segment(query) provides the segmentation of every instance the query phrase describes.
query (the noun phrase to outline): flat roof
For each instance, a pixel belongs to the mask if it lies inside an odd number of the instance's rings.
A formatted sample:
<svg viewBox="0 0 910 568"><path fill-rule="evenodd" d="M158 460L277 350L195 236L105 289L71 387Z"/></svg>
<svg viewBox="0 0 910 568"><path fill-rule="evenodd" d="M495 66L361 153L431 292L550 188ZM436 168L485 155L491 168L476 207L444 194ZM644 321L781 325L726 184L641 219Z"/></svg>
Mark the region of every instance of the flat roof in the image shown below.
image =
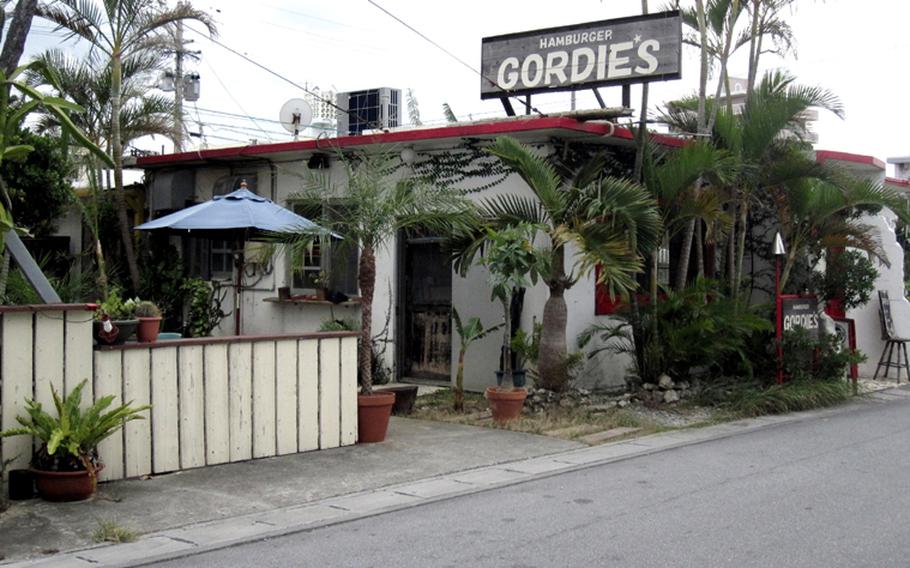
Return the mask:
<svg viewBox="0 0 910 568"><path fill-rule="evenodd" d="M237 146L141 157L137 159L132 167L145 168L155 168L179 165L197 165L211 162L264 159L295 159L303 152L312 152L371 145L425 145L436 141L440 142L463 139L490 139L503 135L511 135L521 139L544 139L553 137L584 140L608 139L627 144L635 140L631 130L602 121L581 121L571 117L544 117L524 116L513 118L471 123L457 123L440 127L418 128L360 135L287 142ZM686 139L662 134L653 134L662 145L681 146L686 143Z"/></svg>
<svg viewBox="0 0 910 568"><path fill-rule="evenodd" d="M856 164L860 169L875 171L881 171L885 169L885 163L878 159L872 156L837 151L825 150L816 150L816 162L823 162L828 160L848 162L852 164Z"/></svg>

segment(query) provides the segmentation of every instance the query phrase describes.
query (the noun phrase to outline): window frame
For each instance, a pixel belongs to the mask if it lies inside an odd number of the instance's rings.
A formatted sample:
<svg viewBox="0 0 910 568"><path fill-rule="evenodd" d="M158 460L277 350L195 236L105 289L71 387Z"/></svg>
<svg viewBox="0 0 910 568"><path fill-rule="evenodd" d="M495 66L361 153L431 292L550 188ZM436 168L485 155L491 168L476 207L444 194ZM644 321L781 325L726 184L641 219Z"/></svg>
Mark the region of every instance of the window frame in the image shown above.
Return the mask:
<svg viewBox="0 0 910 568"><path fill-rule="evenodd" d="M313 284L304 280L304 273L325 273L331 285L323 287L352 296L359 295L359 283L357 277L357 270L359 259L359 246L345 253L353 256L353 260L348 260L349 267L354 269L352 273L346 275L346 280L340 287L337 281L333 281L333 267L337 250L337 243L330 242L317 244L319 260L318 268L315 263L307 267L307 259L305 255L303 268L295 270L293 266L293 259L289 256L293 253L288 252L288 282L292 292L296 294L316 294L320 288L300 284ZM324 206L321 200L294 199L288 202L289 208L295 213L312 220L320 220L324 215ZM347 200L343 199L332 200L338 208L343 208ZM313 214L318 207L319 213Z"/></svg>

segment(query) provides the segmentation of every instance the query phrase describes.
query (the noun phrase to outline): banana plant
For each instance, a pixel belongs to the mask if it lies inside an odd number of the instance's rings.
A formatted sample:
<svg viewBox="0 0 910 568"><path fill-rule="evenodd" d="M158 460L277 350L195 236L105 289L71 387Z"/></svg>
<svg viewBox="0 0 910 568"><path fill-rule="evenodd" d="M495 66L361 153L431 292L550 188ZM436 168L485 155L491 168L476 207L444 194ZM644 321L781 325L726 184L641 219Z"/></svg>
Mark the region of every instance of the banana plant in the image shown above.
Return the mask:
<svg viewBox="0 0 910 568"><path fill-rule="evenodd" d="M454 391L454 410L458 412L464 412L464 391L463 387L464 369L464 362L466 353L471 344L475 341L480 340L501 328L505 324L501 323L490 327L484 327L479 317L473 317L467 320L466 324L463 323L457 310L453 308L452 314L456 332L458 333L460 340L460 345L455 386Z"/></svg>

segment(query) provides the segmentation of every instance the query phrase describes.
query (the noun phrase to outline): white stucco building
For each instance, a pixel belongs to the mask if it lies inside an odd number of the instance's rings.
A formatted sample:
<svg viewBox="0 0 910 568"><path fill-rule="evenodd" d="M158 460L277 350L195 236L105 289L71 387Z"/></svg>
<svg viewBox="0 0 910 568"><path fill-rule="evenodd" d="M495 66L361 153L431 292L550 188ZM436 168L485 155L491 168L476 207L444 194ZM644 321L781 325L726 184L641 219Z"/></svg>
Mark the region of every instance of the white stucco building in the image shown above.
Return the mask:
<svg viewBox="0 0 910 568"><path fill-rule="evenodd" d="M338 161L338 152L373 146L400 154L402 172L436 164L438 170L462 171L467 161L486 155L487 164L496 161L478 150L479 145L506 134L548 153L568 142L590 144L629 154L634 148L632 132L603 121L584 122L568 117L527 117L365 135L206 150L139 158L136 167L146 170L149 213L155 217L233 190L244 180L252 191L306 215L308 206L293 199L314 174L327 174L337 186L344 187L344 171ZM487 326L502 320L500 304L492 302L484 268L474 266L464 278L454 272L449 258L437 238L401 236L377 253L377 276L373 315L373 335L387 330L384 358L394 377L448 384L453 378L459 345L451 327L450 310L454 306L464 319L478 315ZM303 275L292 274L286 253L252 265L245 272L241 306L243 334L316 331L325 320L355 318L359 315L356 280L356 259L328 251L313 257ZM894 214L888 211L866 221L879 228L891 266L880 265L877 289L886 289L907 316L902 323L910 336L910 308L903 296L903 252L894 237ZM230 243L172 240L180 246L195 276L222 280L226 287L233 286ZM598 315L595 276L590 273L565 293L568 310L567 342L572 350L577 336L590 325L610 316ZM479 167L474 177L449 179L475 199L484 199L502 193L530 193L522 180L516 176ZM473 345L466 362L465 387L478 391L494 382L494 371L498 368L500 339L497 334ZM846 315L856 320L858 347L869 356L859 373L871 377L882 348L876 295L869 304ZM589 387L621 387L631 362L627 357L602 355L587 361L578 382ZM855 173L884 183L884 164L870 157L819 150L817 160L836 160ZM549 292L542 282L526 291L520 326L530 332L535 319L539 321ZM312 298L320 272L328 272L333 288L352 298L337 304ZM682 139L657 135L662 144L679 146ZM223 334L233 333L233 319L226 318L219 331ZM291 299L279 299L279 288L290 288ZM247 247L247 258L255 258L255 243ZM226 310L233 309L233 294L227 294ZM905 189L908 182L890 181Z"/></svg>
<svg viewBox="0 0 910 568"><path fill-rule="evenodd" d="M155 217L233 190L245 179L250 190L294 210L295 196L314 172L326 173L343 187L344 173L336 152L377 145L402 155L402 168L416 168L423 162L446 156L484 155L489 163L496 160L477 151L475 145L507 134L547 152L567 141L632 149L632 133L605 122L582 122L566 117L523 117L514 119L389 132L379 134L207 150L140 158L135 166L146 170L150 214ZM373 314L373 334L379 334L389 323L385 357L396 378L414 378L447 383L452 379L459 346L457 334L451 331L450 308L455 306L464 319L478 315L487 326L502 320L501 306L491 301L485 269L474 266L464 279L453 271L447 254L436 238L398 238L377 254L377 278ZM357 318L359 307L352 259L330 258L332 253L320 256L310 275L292 275L286 254L278 254L266 263L251 265L245 272L241 309L243 334L314 331L327 319ZM195 275L222 280L225 287L232 287L230 243L184 242L182 248ZM567 340L571 350L580 332L595 321L595 280L591 273L567 292L568 318ZM478 390L494 383L501 339L497 334L472 345L464 379L467 388ZM515 175L500 175L493 179L481 176L458 181L454 186L469 191L472 198L482 199L501 193L529 193L523 181ZM628 359L598 357L582 373L581 383L591 386L622 386ZM526 292L520 325L529 332L535 319L539 322L548 293L542 282ZM335 273L332 287L351 296L351 300L337 304L303 296L314 293L313 278L321 270ZM278 296L281 287L289 287L294 298L282 301ZM226 317L219 332L233 333L233 321ZM225 310L233 309L233 294L228 293ZM255 244L249 244L247 258L254 257Z"/></svg>

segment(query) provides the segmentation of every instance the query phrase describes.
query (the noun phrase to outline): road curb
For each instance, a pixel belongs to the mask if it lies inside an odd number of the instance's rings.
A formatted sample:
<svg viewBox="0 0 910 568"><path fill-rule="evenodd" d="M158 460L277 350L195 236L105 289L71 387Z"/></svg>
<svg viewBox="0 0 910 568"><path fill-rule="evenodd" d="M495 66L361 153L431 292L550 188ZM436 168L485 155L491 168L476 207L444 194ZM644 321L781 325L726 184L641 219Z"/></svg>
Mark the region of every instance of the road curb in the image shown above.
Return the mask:
<svg viewBox="0 0 910 568"><path fill-rule="evenodd" d="M875 404L885 404L910 398L910 391L904 386L869 394L844 405L786 415L774 415L723 423L705 427L673 431L456 472L267 511L194 524L143 535L136 543L100 545L43 558L0 564L4 568L55 566L92 567L120 566L125 567L142 566L187 557L257 541L300 533L383 514L617 462L749 433L773 427L819 419Z"/></svg>

